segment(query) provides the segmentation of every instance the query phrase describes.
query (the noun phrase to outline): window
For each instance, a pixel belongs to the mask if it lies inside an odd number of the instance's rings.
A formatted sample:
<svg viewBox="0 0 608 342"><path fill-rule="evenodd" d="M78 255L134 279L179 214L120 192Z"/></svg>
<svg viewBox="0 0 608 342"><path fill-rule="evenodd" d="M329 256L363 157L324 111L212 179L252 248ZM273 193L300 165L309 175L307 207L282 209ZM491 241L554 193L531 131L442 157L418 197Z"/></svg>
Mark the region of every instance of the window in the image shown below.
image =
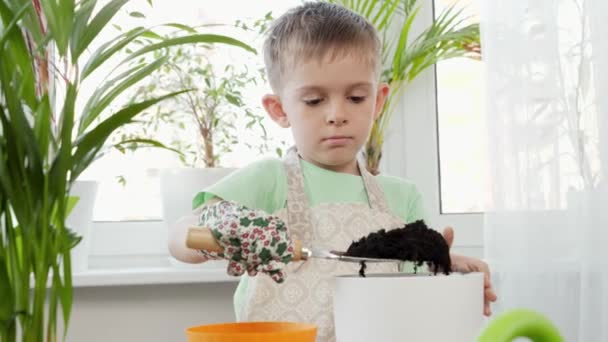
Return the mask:
<svg viewBox="0 0 608 342"><path fill-rule="evenodd" d="M449 215L455 212L478 211L478 198L469 194L473 193L469 187L461 196L469 196L464 200L458 196L460 177L467 177L467 169L453 170L450 154L457 153L453 158L461 158L461 152L469 146L462 142L461 135L472 135L457 124L460 113L471 114L467 119L469 124L479 125L480 105L475 104L481 97L481 86L471 80L466 89L480 89L460 92L478 94L476 98L465 99L458 91L463 73L457 74L462 64L469 61L455 60L437 67L437 78L432 67L421 75L406 91L401 112L394 115L383 153L383 172L410 179L415 182L423 196L433 226L439 228L449 225L456 227L456 251L481 257L482 236L480 215ZM178 157L170 152L157 149L142 149L126 155L114 150L97 161L84 173L83 178L99 180L100 184L95 211L90 265L95 268L155 265L166 261L166 225L162 218L159 177L162 168L181 167ZM228 0L211 4L198 0L180 0L180 7L170 2L155 0L150 8L146 2L128 3L118 19L118 24L125 29L139 25L147 26L167 22L181 22L191 25L215 23L232 23L238 19L263 17L269 10L275 18L292 6L299 4L301 0L267 0L262 3L246 0ZM226 155L222 165L228 167L238 167L260 158L244 146L236 146L233 152ZM291 144L290 132L280 128L266 119L265 126L283 147ZM428 24L433 18L433 2L420 1L422 24ZM263 83L246 96L252 104L258 104L261 96L269 87ZM107 71L100 70L88 83L83 85L82 92L92 92ZM110 39L118 32L111 26L100 41ZM475 66L481 63L468 65L469 73L464 73L467 79L478 71ZM441 150L441 173L443 182L439 191L439 154ZM145 13L146 20L128 14L134 11ZM436 0L437 11L451 1ZM468 103L463 111L447 112L450 107L463 108L463 103ZM475 155L468 154L465 162L476 162ZM462 149L449 150L451 144L461 144ZM122 176L126 182L123 186L120 181ZM255 47L259 49L260 40Z"/></svg>
<svg viewBox="0 0 608 342"><path fill-rule="evenodd" d="M392 117L383 152L382 165L386 173L409 179L416 185L421 194L431 227L441 230L447 226L453 226L456 232L454 246L455 252L476 257L483 257L483 216L474 205L481 201L470 194L474 192L466 186L466 191L459 193L460 176L468 177L465 169L455 171L451 168L452 158L457 160L464 158L467 163L479 163L470 167L478 170L482 165L477 159L461 152L469 142L465 141L464 146L462 136L471 135L470 124L477 125L479 129L476 134L482 135L481 124L473 119L467 118L468 125L458 125L459 121L445 110L454 107L456 114L470 112L459 108L481 109L481 105L473 104L482 98L480 86L472 92L478 97L469 99L464 97L465 91L457 92L462 85L459 79L463 74L457 75L460 67L459 63L469 61L454 59L449 65L444 62L435 68L428 68L417 77L404 93L400 106ZM413 34L417 34L434 20L434 15L456 0L419 1L421 8L417 20L412 26ZM450 150L448 144L456 144L462 147ZM471 3L466 1L458 1L458 7ZM441 196L450 191L455 191L454 195ZM455 74L445 76L448 71ZM467 88L474 88L472 82ZM480 109L476 117L480 118ZM483 140L479 140L478 144L483 144Z"/></svg>
<svg viewBox="0 0 608 342"><path fill-rule="evenodd" d="M100 183L93 217L94 221L137 221L162 220L159 175L162 169L179 167L183 166L175 153L165 150L144 148L124 154L114 149L95 162L83 174L80 178L96 180ZM120 29L125 30L139 26L152 26L164 23L177 22L193 26L216 24L233 24L237 19L244 20L249 18L253 21L264 17L267 12L271 11L275 17L300 1L289 1L279 0L266 1L262 7L258 3L245 0L230 0L212 4L196 0L181 0L179 6L167 1L153 1L150 7L146 2L128 3L116 17L114 21L93 44L92 51L99 45L99 41L106 41L120 33ZM274 145L268 149L267 155L274 155L277 148L283 148L290 144L291 137L288 131L279 128L264 115L260 103L261 95L270 88L261 82L243 97L257 113L265 118L261 120ZM243 144L236 144L232 151L223 155L221 167L237 167L242 166L260 157ZM242 30L221 26L202 27L200 31L227 34L247 42L259 50L261 41L244 35ZM234 48L218 46L216 60L230 60L245 64L250 62L238 60L245 54ZM82 85L82 94L91 94L102 80L111 70L99 70ZM190 144L198 144L198 133L191 128L178 131L179 138ZM248 133L244 123L238 127L238 133L252 144L256 145L256 136ZM167 126L159 129L159 135L164 136L176 135L176 127ZM117 99L115 109L129 99ZM261 63L260 54L252 58ZM144 20L138 13L146 15Z"/></svg>
<svg viewBox="0 0 608 342"><path fill-rule="evenodd" d="M440 208L442 213L470 213L483 211L483 202L485 193L488 188L484 159L486 154L485 131L483 116L483 88L482 62L465 58L457 58L439 62L436 68L436 84L437 98L440 186ZM435 0L435 16L439 15L444 9L451 5L456 4L457 8L464 8L463 14L469 18L466 22L479 22L479 0L456 1L452 0Z"/></svg>

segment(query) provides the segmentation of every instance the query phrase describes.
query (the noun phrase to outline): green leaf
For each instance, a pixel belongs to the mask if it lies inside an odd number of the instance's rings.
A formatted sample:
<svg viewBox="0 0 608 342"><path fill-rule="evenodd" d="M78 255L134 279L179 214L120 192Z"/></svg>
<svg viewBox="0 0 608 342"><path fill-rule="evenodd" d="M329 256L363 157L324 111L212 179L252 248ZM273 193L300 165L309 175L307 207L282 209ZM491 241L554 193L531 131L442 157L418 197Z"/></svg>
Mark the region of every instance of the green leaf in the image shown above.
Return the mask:
<svg viewBox="0 0 608 342"><path fill-rule="evenodd" d="M172 27L189 32L195 34L198 32L193 28L187 25L182 24L178 23L168 23L170 24L166 24L166 26Z"/></svg>
<svg viewBox="0 0 608 342"><path fill-rule="evenodd" d="M51 35L57 43L59 55L61 56L65 56L65 52L63 44L65 43L61 36L61 28L60 13L59 7L56 0L52 0L48 1L41 1L40 3L43 14L46 21L48 29L51 33Z"/></svg>
<svg viewBox="0 0 608 342"><path fill-rule="evenodd" d="M24 206L12 209L17 210L22 208L23 212L15 212L19 221L30 220L25 213L30 212L33 202L32 198L42 186L43 178L43 161L36 141L35 134L24 111L27 107L23 105L22 99L18 96L4 96L5 107L0 106L0 119L2 123L6 152L8 156L5 162L0 163L7 170L0 170L0 184L11 191L6 193L11 204L18 203ZM20 93L13 88L15 80L11 75L12 65L3 62L0 56L0 85L8 92ZM30 180L24 183L24 179Z"/></svg>
<svg viewBox="0 0 608 342"><path fill-rule="evenodd" d="M164 100L189 91L190 90L184 90L172 93L161 97L137 103L127 106L102 122L93 129L79 138L76 142L76 151L73 158L73 168L72 172L74 178L87 167L101 149L109 136L120 127L130 122L137 115L144 110Z"/></svg>
<svg viewBox="0 0 608 342"><path fill-rule="evenodd" d="M166 40L162 42L153 44L145 47L128 56L122 63L129 61L139 56L156 50L179 45L201 43L218 43L236 46L244 49L255 54L256 50L250 46L236 39L227 36L212 34L194 34L194 35L172 38Z"/></svg>
<svg viewBox="0 0 608 342"><path fill-rule="evenodd" d="M401 0L396 0L392 1L385 1L381 9L378 14L374 19L374 24L381 33L383 30L388 29L389 25L394 17L399 4Z"/></svg>
<svg viewBox="0 0 608 342"><path fill-rule="evenodd" d="M153 39L160 40L166 39L165 38L154 32L150 31L146 31L140 35L142 36L141 37ZM132 53L131 51L130 53Z"/></svg>
<svg viewBox="0 0 608 342"><path fill-rule="evenodd" d="M63 273L63 285L59 292L63 315L64 323L64 341L68 331L69 324L69 320L71 315L71 311L73 299L73 289L71 264L71 254L70 250L62 252L64 261L63 264L64 269L62 275ZM79 238L78 241L73 244L70 248L70 249L78 243L80 240ZM73 241L70 237L70 242Z"/></svg>
<svg viewBox="0 0 608 342"><path fill-rule="evenodd" d="M74 20L74 13L75 5L74 0L59 0L59 4L56 0L50 0L46 1L39 1L47 23L48 29L57 47L57 51L61 57L66 56L68 45L72 31L72 27Z"/></svg>
<svg viewBox="0 0 608 342"><path fill-rule="evenodd" d="M119 184L124 187L124 185L125 187L127 182L125 177L121 175L122 176L117 176L116 178Z"/></svg>
<svg viewBox="0 0 608 342"><path fill-rule="evenodd" d="M407 52L407 47L409 34L411 26L420 8L419 6L410 16L402 28L400 34L399 40L397 46L395 50L395 55L393 59L393 79L398 79L398 76L403 72L403 68L407 65L405 64L402 59L404 52Z"/></svg>
<svg viewBox="0 0 608 342"><path fill-rule="evenodd" d="M6 258L4 255L0 254L0 324L8 325L8 321L14 319L14 295L8 273ZM12 229L12 227L8 227L7 229ZM0 333L2 330L0 327Z"/></svg>
<svg viewBox="0 0 608 342"><path fill-rule="evenodd" d="M72 57L73 62L77 61L80 56L88 47L93 40L103 29L106 25L129 0L113 0L105 5L90 22L90 24L83 28L81 36L78 39L78 45Z"/></svg>
<svg viewBox="0 0 608 342"><path fill-rule="evenodd" d="M236 106L240 107L242 104L241 99L237 97L230 94L226 94L225 97L228 102Z"/></svg>
<svg viewBox="0 0 608 342"><path fill-rule="evenodd" d="M145 145L149 145L149 146L163 149L174 152L178 154L183 155L183 152L182 152L178 150L167 146L155 140L149 139L140 138L136 138L132 139L124 140L116 144L114 147L118 148L121 145L127 144L136 143L139 148L142 144Z"/></svg>
<svg viewBox="0 0 608 342"><path fill-rule="evenodd" d="M21 19L28 9L30 8L31 2L27 1L16 14L12 15L10 8L6 7L4 2L0 3L0 13L3 20L5 24L1 31L0 40L0 47L4 46L5 39L8 39L9 35L18 33L18 28L17 24ZM7 19L10 22L6 23Z"/></svg>
<svg viewBox="0 0 608 342"><path fill-rule="evenodd" d="M49 146L54 138L52 135L52 127L51 118L52 114L50 105L48 95L45 95L40 101L39 107L36 112L34 126L35 137L38 144L38 148L41 154L41 159L46 159L47 154L49 150Z"/></svg>
<svg viewBox="0 0 608 342"><path fill-rule="evenodd" d="M49 336L56 337L56 324L50 322L57 322L57 313L58 295L60 292L62 287L59 274L59 269L54 261L52 267L52 276L51 287L49 291L48 297L48 321L52 324L47 324L47 328L46 335Z"/></svg>
<svg viewBox="0 0 608 342"><path fill-rule="evenodd" d="M83 133L87 128L114 100L132 86L151 74L165 63L169 57L163 56L147 65L138 65L113 79L106 82L94 92L85 106L78 130L79 133ZM125 77L127 77L118 84L115 83Z"/></svg>
<svg viewBox="0 0 608 342"><path fill-rule="evenodd" d="M100 46L91 56L83 68L81 74L81 79L84 80L95 70L104 63L111 57L119 51L121 51L124 47L149 30L139 27L139 28L135 28L127 32L120 35L114 39L107 42Z"/></svg>
<svg viewBox="0 0 608 342"><path fill-rule="evenodd" d="M145 18L145 15L143 13L136 11L129 13L130 16L137 18Z"/></svg>
<svg viewBox="0 0 608 342"><path fill-rule="evenodd" d="M57 48L61 55L63 56L67 55L68 50L71 36L73 31L73 27L75 20L75 7L76 5L74 0L59 0L59 10L58 14L60 15L59 24L60 22L60 31L54 37L57 44Z"/></svg>
<svg viewBox="0 0 608 342"><path fill-rule="evenodd" d="M77 52L79 45L80 40L83 35L93 11L97 1L87 0L80 2L80 5L77 9L74 17L74 21L70 44L71 53L73 56L77 56L78 52ZM120 27L117 25L113 25L116 27L120 30Z"/></svg>
<svg viewBox="0 0 608 342"><path fill-rule="evenodd" d="M80 199L80 197L76 196L69 196L67 200L66 211L65 215L68 217L73 209L79 201Z"/></svg>
<svg viewBox="0 0 608 342"><path fill-rule="evenodd" d="M33 65L30 61L30 54L20 28L16 23L22 18L29 6L22 7L18 13L14 15L4 1L0 1L0 16L5 26L6 24L6 31L1 32L0 39L1 45L6 50L0 56L0 64L11 67L6 69L5 82L7 82L6 89L13 89L18 92L31 108L36 106L35 79ZM20 73L20 78L13 79L14 73ZM13 83L10 87L7 85Z"/></svg>
<svg viewBox="0 0 608 342"><path fill-rule="evenodd" d="M67 86L64 105L62 110L60 132L60 143L59 152L53 161L49 173L50 177L55 181L51 183L51 190L56 194L59 199L63 199L66 195L68 176L68 171L72 164L72 154L73 140L74 114L77 90L75 84L69 83ZM64 201L58 200L58 220L64 223L65 215Z"/></svg>

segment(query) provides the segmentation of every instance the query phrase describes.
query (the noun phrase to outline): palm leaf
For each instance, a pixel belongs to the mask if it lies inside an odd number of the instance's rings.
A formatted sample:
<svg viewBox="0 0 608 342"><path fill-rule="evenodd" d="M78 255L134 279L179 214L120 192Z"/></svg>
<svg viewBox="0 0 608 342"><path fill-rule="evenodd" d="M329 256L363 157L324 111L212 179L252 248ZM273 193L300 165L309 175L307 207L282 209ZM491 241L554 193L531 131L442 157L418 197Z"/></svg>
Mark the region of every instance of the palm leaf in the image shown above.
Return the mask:
<svg viewBox="0 0 608 342"><path fill-rule="evenodd" d="M173 148L169 147L162 143L156 140L143 138L135 138L123 140L114 145L115 148L122 149L122 145L134 144L138 147L146 146L158 148L170 151L175 153L179 155L183 155L183 152Z"/></svg>
<svg viewBox="0 0 608 342"><path fill-rule="evenodd" d="M147 29L141 27L137 28L134 28L110 41L106 42L94 51L83 68L81 74L81 79L84 80L96 69L100 66L112 56L120 51L131 42L145 33Z"/></svg>
<svg viewBox="0 0 608 342"><path fill-rule="evenodd" d="M72 54L72 63L76 63L81 54L85 51L93 40L116 14L129 0L113 0L102 8L96 16L91 21L86 27L84 23L78 23L83 26L79 28L80 36L74 37L75 43L75 48ZM86 7L80 9L86 12L81 15L85 16L87 11L90 10Z"/></svg>
<svg viewBox="0 0 608 342"><path fill-rule="evenodd" d="M236 39L230 37L214 34L196 34L182 37L171 38L156 44L149 45L133 53L123 60L123 63L131 60L144 54L161 49L179 45L202 43L221 43L240 47L252 53L256 53L256 50L250 46Z"/></svg>
<svg viewBox="0 0 608 342"><path fill-rule="evenodd" d="M147 53L161 51L173 45L203 43L208 44L223 43L254 51L249 45L225 36L200 34L179 24L167 24L184 32L185 36L166 40L149 29L137 28L101 45L90 57L84 68L80 68L80 58L100 32L112 19L127 0L111 0L95 14L96 0L0 0L0 221L0 331L0 340L10 342L18 340L36 342L57 340L57 319L63 319L65 328L69 325L72 303L72 276L70 251L80 240L65 225L65 219L70 209L69 191L71 184L107 146L106 142L113 132L132 121L139 113L163 100L183 92L175 92L162 97L126 106L95 125L99 118L119 95L161 66L167 60L162 56L150 64L132 66L124 65ZM79 89L84 79L140 36L154 43L128 56L122 63L125 71L101 85L86 108L77 129L76 125L75 104L80 102ZM47 79L48 64L54 67L65 64L66 73L61 75L66 90L59 99L54 92L53 79ZM147 139L135 139L124 143L166 148L162 143Z"/></svg>
<svg viewBox="0 0 608 342"><path fill-rule="evenodd" d="M96 90L87 103L84 108L78 131L80 135L112 102L116 98L129 88L135 84L148 76L167 62L168 56L162 56L151 63L138 65L128 70L114 79L108 81Z"/></svg>
<svg viewBox="0 0 608 342"><path fill-rule="evenodd" d="M82 0L79 4L74 15L74 20L73 27L71 35L70 44L70 51L72 56L77 56L80 48L81 40L84 35L85 30L87 29L87 25L94 9L97 1L86 0Z"/></svg>
<svg viewBox="0 0 608 342"><path fill-rule="evenodd" d="M191 90L182 90L157 98L129 105L108 118L98 125L95 128L78 139L75 145L76 149L74 156L72 173L77 177L93 160L96 153L100 151L108 137L118 128L132 121L135 116L147 108L159 102L186 92Z"/></svg>

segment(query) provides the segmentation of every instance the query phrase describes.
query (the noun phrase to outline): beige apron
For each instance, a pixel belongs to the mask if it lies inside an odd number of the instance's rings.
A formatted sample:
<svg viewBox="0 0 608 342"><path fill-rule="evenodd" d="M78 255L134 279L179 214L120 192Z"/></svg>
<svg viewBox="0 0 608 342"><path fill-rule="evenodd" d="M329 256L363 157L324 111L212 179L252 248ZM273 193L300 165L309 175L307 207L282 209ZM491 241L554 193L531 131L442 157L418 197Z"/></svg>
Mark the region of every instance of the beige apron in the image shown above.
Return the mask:
<svg viewBox="0 0 608 342"><path fill-rule="evenodd" d="M368 198L369 205L360 203L323 203L311 209L304 187L304 181L297 152L292 148L285 157L284 164L286 168L288 184L287 207L274 213L285 221L292 237L301 240L304 247L319 248L333 250L345 250L353 241L382 228L390 229L402 226L404 223L401 218L391 214L383 192L377 181L366 169L362 161L358 160L359 169L361 173ZM270 277L264 276L251 277L248 281L245 303L239 316L243 321L290 321L312 323L318 327L317 342L335 342L332 295L334 275L357 274L360 265L334 261L313 259L302 263L291 263L286 268L286 281L281 284L275 284ZM369 265L365 273L388 272L396 272L395 265Z"/></svg>

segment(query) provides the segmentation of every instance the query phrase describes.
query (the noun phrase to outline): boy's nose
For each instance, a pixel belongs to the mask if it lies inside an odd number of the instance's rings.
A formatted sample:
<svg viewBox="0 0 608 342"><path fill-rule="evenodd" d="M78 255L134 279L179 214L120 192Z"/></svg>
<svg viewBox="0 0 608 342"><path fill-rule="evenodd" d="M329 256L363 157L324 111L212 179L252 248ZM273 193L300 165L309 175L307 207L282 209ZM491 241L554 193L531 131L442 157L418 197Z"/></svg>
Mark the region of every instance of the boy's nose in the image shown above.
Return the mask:
<svg viewBox="0 0 608 342"><path fill-rule="evenodd" d="M338 126L346 124L348 122L346 113L344 108L340 105L337 105L332 108L330 112L327 116L327 123L330 124L334 125L338 125Z"/></svg>

